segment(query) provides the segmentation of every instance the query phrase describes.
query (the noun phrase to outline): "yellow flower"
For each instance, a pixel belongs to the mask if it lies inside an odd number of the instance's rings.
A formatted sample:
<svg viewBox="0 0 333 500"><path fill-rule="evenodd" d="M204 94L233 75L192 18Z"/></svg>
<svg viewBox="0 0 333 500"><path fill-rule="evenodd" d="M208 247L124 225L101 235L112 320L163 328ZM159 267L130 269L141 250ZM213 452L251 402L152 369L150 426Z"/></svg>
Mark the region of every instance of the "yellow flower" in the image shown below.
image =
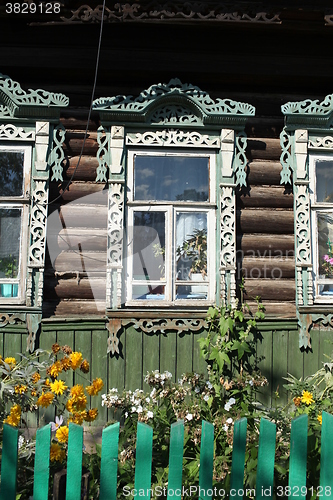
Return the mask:
<svg viewBox="0 0 333 500"><path fill-rule="evenodd" d="M71 362L69 357L65 356L65 357L61 359L61 362L62 368L64 371L68 371L71 367Z"/></svg>
<svg viewBox="0 0 333 500"><path fill-rule="evenodd" d="M300 397L295 397L294 396L293 401L296 407L300 406L301 402L302 402Z"/></svg>
<svg viewBox="0 0 333 500"><path fill-rule="evenodd" d="M89 372L89 362L85 359L84 359L81 364L80 366L80 370L84 373L85 373L85 374Z"/></svg>
<svg viewBox="0 0 333 500"><path fill-rule="evenodd" d="M56 437L60 443L66 443L68 440L68 436L69 430L67 426L61 426L56 432Z"/></svg>
<svg viewBox="0 0 333 500"><path fill-rule="evenodd" d="M63 368L61 362L59 361L57 361L48 368L47 373L52 376L51 377L55 378L61 373Z"/></svg>
<svg viewBox="0 0 333 500"><path fill-rule="evenodd" d="M28 387L24 385L16 385L14 388L16 394L23 394L27 391Z"/></svg>
<svg viewBox="0 0 333 500"><path fill-rule="evenodd" d="M46 393L42 393L42 395L38 398L37 403L38 406L41 406L47 408L52 402L54 398L54 394L50 393L52 392L48 392Z"/></svg>
<svg viewBox="0 0 333 500"><path fill-rule="evenodd" d="M35 372L32 376L32 382L35 384L41 379L41 375L40 374L36 372L36 374Z"/></svg>
<svg viewBox="0 0 333 500"><path fill-rule="evenodd" d="M98 393L102 388L104 384L101 378L96 378L95 380L94 378L92 385L86 387L86 389L87 393L91 396L97 395Z"/></svg>
<svg viewBox="0 0 333 500"><path fill-rule="evenodd" d="M314 402L313 396L311 392L303 390L301 398L301 402L307 404L305 405L309 405Z"/></svg>
<svg viewBox="0 0 333 500"><path fill-rule="evenodd" d="M84 420L88 422L91 422L95 420L98 414L98 411L95 407L94 409L90 409L87 414Z"/></svg>
<svg viewBox="0 0 333 500"><path fill-rule="evenodd" d="M318 415L317 418L317 419L322 426L322 415Z"/></svg>
<svg viewBox="0 0 333 500"><path fill-rule="evenodd" d="M76 411L81 411L85 410L87 402L87 398L84 394L83 396L78 396L74 398L69 399L66 404L66 409L70 412L72 413Z"/></svg>
<svg viewBox="0 0 333 500"><path fill-rule="evenodd" d="M59 344L58 343L54 343L51 348L52 348L52 352L55 354L57 354L59 352L60 348Z"/></svg>
<svg viewBox="0 0 333 500"><path fill-rule="evenodd" d="M58 443L53 443L52 445L51 443L50 454L50 461L56 461L61 462L65 459L66 455L65 450L62 449Z"/></svg>
<svg viewBox="0 0 333 500"><path fill-rule="evenodd" d="M78 412L74 412L72 417L69 420L69 422L72 422L78 425L82 425L84 419L85 421L87 414L88 413L85 411L80 412L79 410Z"/></svg>
<svg viewBox="0 0 333 500"><path fill-rule="evenodd" d="M50 384L50 388L52 392L58 395L62 395L63 393L67 388L67 387L64 382L65 381L59 380L55 380L54 382Z"/></svg>
<svg viewBox="0 0 333 500"><path fill-rule="evenodd" d="M78 352L72 352L70 355L71 366L73 370L75 370L81 365L82 361L82 353Z"/></svg>
<svg viewBox="0 0 333 500"><path fill-rule="evenodd" d="M3 422L16 427L17 427L20 421L21 415L21 406L17 404L10 409L10 414Z"/></svg>
<svg viewBox="0 0 333 500"><path fill-rule="evenodd" d="M13 357L6 357L4 360L5 363L11 366L10 367L10 368L14 367L16 364L16 359Z"/></svg>
<svg viewBox="0 0 333 500"><path fill-rule="evenodd" d="M70 394L74 401L77 398L84 396L84 389L82 384L77 384L73 386L70 391Z"/></svg>

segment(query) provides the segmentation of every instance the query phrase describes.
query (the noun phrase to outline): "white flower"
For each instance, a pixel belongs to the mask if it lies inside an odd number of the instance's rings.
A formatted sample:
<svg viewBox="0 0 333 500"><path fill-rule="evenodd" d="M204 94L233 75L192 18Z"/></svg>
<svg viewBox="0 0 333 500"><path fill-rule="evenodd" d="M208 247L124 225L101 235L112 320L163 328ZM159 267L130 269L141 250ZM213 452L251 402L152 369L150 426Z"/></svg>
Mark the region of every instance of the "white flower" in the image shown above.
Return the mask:
<svg viewBox="0 0 333 500"><path fill-rule="evenodd" d="M131 411L132 413L137 411L136 407L134 406L132 406Z"/></svg>
<svg viewBox="0 0 333 500"><path fill-rule="evenodd" d="M204 401L206 401L206 403L209 399L209 395L205 394L204 398L203 396Z"/></svg>
<svg viewBox="0 0 333 500"><path fill-rule="evenodd" d="M156 388L153 388L153 389L150 394L150 397L153 398L154 398L156 392Z"/></svg>
<svg viewBox="0 0 333 500"><path fill-rule="evenodd" d="M168 371L165 371L167 372L163 372L165 373L165 377L168 379L171 379L172 378L172 374Z"/></svg>
<svg viewBox="0 0 333 500"><path fill-rule="evenodd" d="M231 397L233 398L230 398L228 402L224 405L224 409L227 411L231 411L230 410L233 404L237 403L236 402L235 398Z"/></svg>
<svg viewBox="0 0 333 500"><path fill-rule="evenodd" d="M231 424L233 423L233 419L231 417L227 419L226 422L226 423L230 425Z"/></svg>
<svg viewBox="0 0 333 500"><path fill-rule="evenodd" d="M228 425L226 424L223 425L223 429L226 433L228 430Z"/></svg>
<svg viewBox="0 0 333 500"><path fill-rule="evenodd" d="M195 393L200 393L200 388L196 386L195 389Z"/></svg>
<svg viewBox="0 0 333 500"><path fill-rule="evenodd" d="M51 422L51 428L52 432L54 432L62 425L63 421L63 417L61 415L60 418L57 416L55 418L55 422Z"/></svg>
<svg viewBox="0 0 333 500"><path fill-rule="evenodd" d="M148 404L150 401L150 397L146 397L145 400Z"/></svg>
<svg viewBox="0 0 333 500"><path fill-rule="evenodd" d="M213 386L212 385L210 381L207 381L206 384L208 388L208 389L212 389Z"/></svg>
<svg viewBox="0 0 333 500"><path fill-rule="evenodd" d="M147 417L148 419L153 418L153 412L152 411L148 411L147 413Z"/></svg>
<svg viewBox="0 0 333 500"><path fill-rule="evenodd" d="M136 413L142 413L143 409L141 405L138 406L136 411L138 412Z"/></svg>
<svg viewBox="0 0 333 500"><path fill-rule="evenodd" d="M128 412L125 412L125 418L129 417L128 416Z"/></svg>
<svg viewBox="0 0 333 500"><path fill-rule="evenodd" d="M23 446L24 442L25 441L24 436L20 435L18 441L18 449L19 449Z"/></svg>
<svg viewBox="0 0 333 500"><path fill-rule="evenodd" d="M187 414L185 418L189 421L191 421L193 418L193 414Z"/></svg>
<svg viewBox="0 0 333 500"><path fill-rule="evenodd" d="M252 379L249 381L249 385L252 386L253 386L254 383Z"/></svg>

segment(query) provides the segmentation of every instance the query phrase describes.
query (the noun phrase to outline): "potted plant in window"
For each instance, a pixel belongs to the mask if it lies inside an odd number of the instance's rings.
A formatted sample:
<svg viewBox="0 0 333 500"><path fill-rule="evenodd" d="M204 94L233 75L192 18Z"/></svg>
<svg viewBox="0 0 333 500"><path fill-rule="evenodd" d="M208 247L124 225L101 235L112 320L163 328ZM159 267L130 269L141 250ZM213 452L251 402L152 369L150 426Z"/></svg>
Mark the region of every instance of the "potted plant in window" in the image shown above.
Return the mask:
<svg viewBox="0 0 333 500"><path fill-rule="evenodd" d="M4 257L0 259L0 274L4 274L5 278L17 278L18 268L18 261L16 257L11 255ZM2 283L1 286L1 297L16 297L18 293L18 284L10 283Z"/></svg>
<svg viewBox="0 0 333 500"><path fill-rule="evenodd" d="M188 273L188 278L194 281L203 281L207 275L207 229L195 229L191 235L185 240L181 246L178 246L176 253L177 263L181 261L181 260L189 262Z"/></svg>

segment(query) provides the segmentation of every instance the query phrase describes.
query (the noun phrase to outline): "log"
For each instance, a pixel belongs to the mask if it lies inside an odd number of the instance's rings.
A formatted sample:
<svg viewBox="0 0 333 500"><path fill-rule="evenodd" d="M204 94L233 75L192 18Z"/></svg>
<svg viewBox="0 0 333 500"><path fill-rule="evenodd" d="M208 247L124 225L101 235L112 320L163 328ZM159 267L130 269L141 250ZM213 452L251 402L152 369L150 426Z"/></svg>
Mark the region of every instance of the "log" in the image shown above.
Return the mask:
<svg viewBox="0 0 333 500"><path fill-rule="evenodd" d="M261 116L255 116L249 118L246 123L245 130L248 138L258 138L262 137L271 138L279 138L282 129L284 124L283 121L283 117ZM253 97L250 101L245 102L250 102L255 106ZM266 103L269 99L269 97L266 97Z"/></svg>
<svg viewBox="0 0 333 500"><path fill-rule="evenodd" d="M106 301L82 300L73 300L65 300L44 302L43 307L43 316L46 317L54 316L65 317L71 317L71 316L83 318L89 316L93 316L104 317L105 315Z"/></svg>
<svg viewBox="0 0 333 500"><path fill-rule="evenodd" d="M237 236L237 255L243 253L244 255L262 257L280 257L287 256L292 257L294 254L294 235L285 235L281 234L278 238L274 238L270 235L264 234L245 234Z"/></svg>
<svg viewBox="0 0 333 500"><path fill-rule="evenodd" d="M107 207L97 205L89 205L69 204L67 205L63 205L60 210L60 216L62 223L63 228L74 227L107 228Z"/></svg>
<svg viewBox="0 0 333 500"><path fill-rule="evenodd" d="M290 257L280 258L276 258L262 257L258 258L248 257L245 256L240 264L242 275L246 278L255 278L275 280L285 278L294 278L295 274L295 263L294 258Z"/></svg>
<svg viewBox="0 0 333 500"><path fill-rule="evenodd" d="M107 230L99 229L88 229L82 228L78 229L72 228L61 230L58 236L58 245L61 250L68 250L73 249L77 250L80 248L84 251L90 250L95 251L106 251L107 247Z"/></svg>
<svg viewBox="0 0 333 500"><path fill-rule="evenodd" d="M70 179L75 172L73 180L84 181L95 181L96 177L96 170L98 166L98 159L94 156L82 156L79 165L78 164L79 156L74 156L69 159L69 164L67 168L64 173L64 179Z"/></svg>
<svg viewBox="0 0 333 500"><path fill-rule="evenodd" d="M65 153L70 156L80 155L82 148L84 140L84 131L67 131L63 148ZM83 155L88 155L95 156L99 146L97 142L97 133L95 132L88 131L83 150Z"/></svg>
<svg viewBox="0 0 333 500"><path fill-rule="evenodd" d="M79 130L86 130L88 115L88 110L83 111L70 109L68 110L63 110L61 114L60 121L66 129ZM97 112L92 112L90 118L88 130L91 131L96 131L99 126L99 116Z"/></svg>
<svg viewBox="0 0 333 500"><path fill-rule="evenodd" d="M287 302L283 301L279 302L262 301L262 305L264 306L265 310L265 317L275 319L288 319L286 318L295 319L296 317L296 307L295 302ZM252 301L247 301L247 305L249 306L252 313L255 313L257 309L257 303Z"/></svg>
<svg viewBox="0 0 333 500"><path fill-rule="evenodd" d="M237 222L239 225L238 230L245 233L253 233L284 234L294 234L294 216L293 211L275 209L245 209L243 210L237 211Z"/></svg>
<svg viewBox="0 0 333 500"><path fill-rule="evenodd" d="M291 301L295 300L296 289L295 280L293 279L277 279L273 280L269 279L245 279L245 300L253 299L258 295L262 301Z"/></svg>
<svg viewBox="0 0 333 500"><path fill-rule="evenodd" d="M279 160L282 152L279 138L259 138L257 139L248 139L247 144L246 152L247 158L251 161L254 159L262 159Z"/></svg>
<svg viewBox="0 0 333 500"><path fill-rule="evenodd" d="M62 193L62 200L65 202L72 202L80 199L80 203L90 204L94 204L107 205L107 189L105 184L99 183L85 182L81 182L75 181L70 184L68 189L64 190L67 186L66 180L61 186L57 186L53 181L50 185L50 199L54 199Z"/></svg>
<svg viewBox="0 0 333 500"><path fill-rule="evenodd" d="M246 189L243 189L238 198L238 206L241 208L256 207L293 208L293 195L291 191L287 190L283 186L279 187L272 187L250 186Z"/></svg>
<svg viewBox="0 0 333 500"><path fill-rule="evenodd" d="M73 279L63 279L59 276L58 279L55 278L47 280L44 287L46 292L48 292L48 297L53 294L60 299L74 299L105 300L106 294L106 280L104 279L93 278Z"/></svg>
<svg viewBox="0 0 333 500"><path fill-rule="evenodd" d="M63 251L58 256L55 261L54 266L54 270L59 273L69 272L100 272L106 275L107 252L85 252Z"/></svg>
<svg viewBox="0 0 333 500"><path fill-rule="evenodd" d="M280 185L282 167L280 162L274 161L269 161L259 160L248 163L247 168L247 181L248 185L259 184Z"/></svg>

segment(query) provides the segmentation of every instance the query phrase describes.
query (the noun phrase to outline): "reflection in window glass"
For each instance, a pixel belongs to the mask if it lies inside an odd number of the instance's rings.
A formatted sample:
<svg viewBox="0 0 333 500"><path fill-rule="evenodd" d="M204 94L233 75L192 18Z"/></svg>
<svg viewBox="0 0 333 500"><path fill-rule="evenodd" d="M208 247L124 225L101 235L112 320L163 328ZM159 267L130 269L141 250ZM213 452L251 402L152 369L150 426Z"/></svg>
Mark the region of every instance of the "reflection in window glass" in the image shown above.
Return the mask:
<svg viewBox="0 0 333 500"><path fill-rule="evenodd" d="M133 240L133 280L160 280L165 278L165 213L160 211L150 212L152 211L134 211L134 217Z"/></svg>
<svg viewBox="0 0 333 500"><path fill-rule="evenodd" d="M333 169L333 161L319 160L316 163L316 201L319 202L333 203L333 185L332 181Z"/></svg>
<svg viewBox="0 0 333 500"><path fill-rule="evenodd" d="M209 201L209 159L205 157L160 156L156 156L136 155L134 162L134 200L143 200L176 201Z"/></svg>
<svg viewBox="0 0 333 500"><path fill-rule="evenodd" d="M207 213L201 212L178 212L176 216L176 280L181 281L185 280L202 281L207 279Z"/></svg>
<svg viewBox="0 0 333 500"><path fill-rule="evenodd" d="M333 295L333 283L329 284L330 283L325 284L325 280L333 280L333 213L321 213L323 212L317 214L318 220L318 257L319 279L320 284L319 287L319 291L320 295Z"/></svg>
<svg viewBox="0 0 333 500"><path fill-rule="evenodd" d="M18 285L17 281L19 272L20 244L21 220L21 209L0 208L0 279L6 281L0 285L0 293L1 297L18 297ZM10 281L16 279L16 283Z"/></svg>
<svg viewBox="0 0 333 500"><path fill-rule="evenodd" d="M17 196L22 196L23 192L23 172L24 156L24 152L4 151L0 151L0 177L1 181L0 186L0 196L4 197Z"/></svg>

